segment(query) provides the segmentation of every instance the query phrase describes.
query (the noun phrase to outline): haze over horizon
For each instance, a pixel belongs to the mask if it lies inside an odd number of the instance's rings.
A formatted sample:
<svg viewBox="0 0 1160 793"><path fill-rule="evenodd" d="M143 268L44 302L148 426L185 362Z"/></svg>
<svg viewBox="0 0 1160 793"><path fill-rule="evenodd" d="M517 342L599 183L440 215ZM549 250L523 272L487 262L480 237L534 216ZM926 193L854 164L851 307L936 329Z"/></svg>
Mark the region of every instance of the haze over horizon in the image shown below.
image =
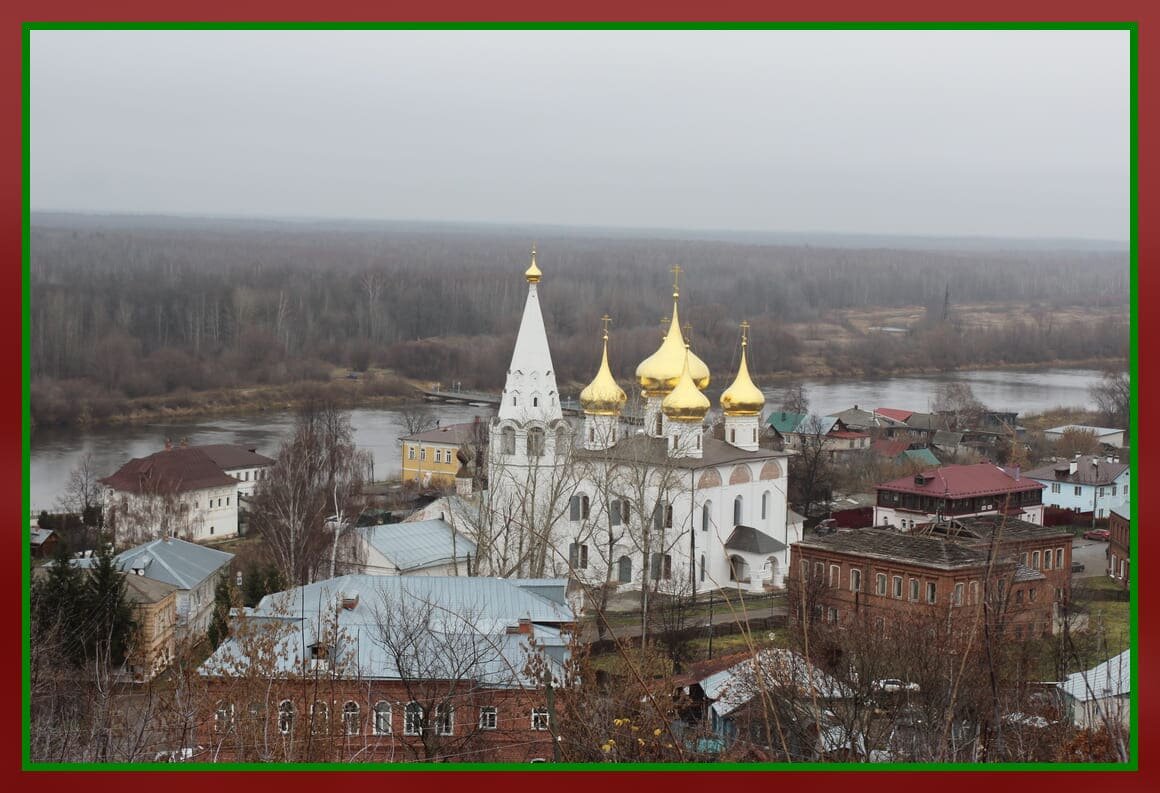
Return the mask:
<svg viewBox="0 0 1160 793"><path fill-rule="evenodd" d="M716 231L744 233L1127 240L1129 231L1130 63L1127 31L32 31L30 54L30 207L35 211L334 221L377 221Z"/></svg>

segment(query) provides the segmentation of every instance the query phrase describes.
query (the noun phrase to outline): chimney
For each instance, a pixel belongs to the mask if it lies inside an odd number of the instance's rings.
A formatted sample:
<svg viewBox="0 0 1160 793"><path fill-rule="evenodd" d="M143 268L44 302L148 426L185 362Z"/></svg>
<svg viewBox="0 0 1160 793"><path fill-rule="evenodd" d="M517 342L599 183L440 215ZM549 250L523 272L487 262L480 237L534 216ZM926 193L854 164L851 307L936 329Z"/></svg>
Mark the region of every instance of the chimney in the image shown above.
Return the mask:
<svg viewBox="0 0 1160 793"><path fill-rule="evenodd" d="M167 437L165 439L164 448L166 452L172 449L172 442L171 438Z"/></svg>
<svg viewBox="0 0 1160 793"><path fill-rule="evenodd" d="M358 606L359 596L357 591L350 591L342 593L340 604L342 609L349 611L353 610Z"/></svg>
<svg viewBox="0 0 1160 793"><path fill-rule="evenodd" d="M1078 459L1074 459L1069 462L1069 475L1072 475L1076 473L1078 466Z"/></svg>

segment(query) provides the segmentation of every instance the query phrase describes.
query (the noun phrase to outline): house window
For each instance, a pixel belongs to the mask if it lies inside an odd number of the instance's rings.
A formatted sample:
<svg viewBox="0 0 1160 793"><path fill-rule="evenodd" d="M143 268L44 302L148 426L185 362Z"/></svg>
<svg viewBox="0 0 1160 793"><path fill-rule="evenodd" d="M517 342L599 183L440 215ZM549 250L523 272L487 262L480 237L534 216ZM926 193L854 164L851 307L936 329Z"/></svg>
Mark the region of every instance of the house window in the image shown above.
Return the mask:
<svg viewBox="0 0 1160 793"><path fill-rule="evenodd" d="M1020 589L1015 592L1015 604L1022 604L1023 600L1023 591Z"/></svg>
<svg viewBox="0 0 1160 793"><path fill-rule="evenodd" d="M218 703L215 713L214 722L214 731L220 733L232 730L234 723L234 704L222 701Z"/></svg>
<svg viewBox="0 0 1160 793"><path fill-rule="evenodd" d="M655 580L667 580L671 579L671 555L667 554L653 553L651 558L650 575Z"/></svg>
<svg viewBox="0 0 1160 793"><path fill-rule="evenodd" d="M588 549L586 544L571 543L569 547L569 564L572 569L586 569L588 565Z"/></svg>
<svg viewBox="0 0 1160 793"><path fill-rule="evenodd" d="M1130 484L1126 483L1123 486L1123 493L1125 496L1129 494L1129 485Z"/></svg>
<svg viewBox="0 0 1160 793"><path fill-rule="evenodd" d="M743 499L740 495L735 498L733 513L733 521L735 526L742 523L743 503Z"/></svg>
<svg viewBox="0 0 1160 793"><path fill-rule="evenodd" d="M587 520L589 516L589 499L587 495L582 494L573 496L570 500L570 517L571 521Z"/></svg>
<svg viewBox="0 0 1160 793"><path fill-rule="evenodd" d="M815 562L814 569L815 579L819 580L823 580L825 572L825 568L824 563L819 561L820 562Z"/></svg>
<svg viewBox="0 0 1160 793"><path fill-rule="evenodd" d="M858 592L862 591L861 578L861 570L857 569L852 569L850 572L850 581L851 591Z"/></svg>
<svg viewBox="0 0 1160 793"><path fill-rule="evenodd" d="M283 735L290 734L292 731L295 718L295 711L293 703L288 700L283 700L279 706L279 720L278 722L279 730Z"/></svg>
<svg viewBox="0 0 1160 793"><path fill-rule="evenodd" d="M1097 517L1101 518L1105 517L1105 509L1103 508L1099 508L1097 515Z"/></svg>
<svg viewBox="0 0 1160 793"><path fill-rule="evenodd" d="M425 461L426 459L426 447L422 447L420 450L420 461Z"/></svg>
<svg viewBox="0 0 1160 793"><path fill-rule="evenodd" d="M1037 597L1037 588L1031 587L1028 591L1028 597L1031 602L1035 601Z"/></svg>
<svg viewBox="0 0 1160 793"><path fill-rule="evenodd" d="M453 734L453 709L448 705L439 705L436 707L435 720L435 730L438 735L448 736Z"/></svg>
<svg viewBox="0 0 1160 793"><path fill-rule="evenodd" d="M927 582L927 602L931 604L936 603L936 598L937 586L935 582Z"/></svg>
<svg viewBox="0 0 1160 793"><path fill-rule="evenodd" d="M835 608L827 608L827 614L828 622L832 624L837 625L839 621L839 611Z"/></svg>
<svg viewBox="0 0 1160 793"><path fill-rule="evenodd" d="M527 441L527 453L529 457L539 457L543 455L544 449L544 433L543 429L534 427L528 430Z"/></svg>
<svg viewBox="0 0 1160 793"><path fill-rule="evenodd" d="M345 735L349 736L358 735L360 732L360 708L358 704L352 701L347 701L343 707L343 723Z"/></svg>
<svg viewBox="0 0 1160 793"><path fill-rule="evenodd" d="M422 727L423 711L419 703L411 701L405 706L404 715L404 735L414 736L419 735Z"/></svg>
<svg viewBox="0 0 1160 793"><path fill-rule="evenodd" d="M1050 549L1049 549L1044 552L1043 558L1044 564L1044 569L1048 570L1052 569L1053 554Z"/></svg>
<svg viewBox="0 0 1160 793"><path fill-rule="evenodd" d="M952 603L956 606L962 606L965 586L961 581L955 584L952 597Z"/></svg>
<svg viewBox="0 0 1160 793"><path fill-rule="evenodd" d="M970 581L969 594L969 602L971 605L978 603L978 581L974 580Z"/></svg>
<svg viewBox="0 0 1160 793"><path fill-rule="evenodd" d="M1111 487L1111 495L1116 497L1117 493L1117 485L1113 484Z"/></svg>
<svg viewBox="0 0 1160 793"><path fill-rule="evenodd" d="M892 581L892 587L893 597L901 599L903 596L903 578L900 576L893 576Z"/></svg>
<svg viewBox="0 0 1160 793"><path fill-rule="evenodd" d="M324 734L329 732L329 710L327 705L320 701L316 700L311 707L311 730L312 734Z"/></svg>
<svg viewBox="0 0 1160 793"><path fill-rule="evenodd" d="M386 735L391 733L392 711L391 705L387 702L383 701L377 701L374 706L374 714L373 733L376 735Z"/></svg>
<svg viewBox="0 0 1160 793"><path fill-rule="evenodd" d="M438 463L442 463L443 459L442 449L437 448L435 451L434 462Z"/></svg>
<svg viewBox="0 0 1160 793"><path fill-rule="evenodd" d="M509 427L505 427L501 432L502 450L503 454L511 455L515 453L515 432L513 428Z"/></svg>
<svg viewBox="0 0 1160 793"><path fill-rule="evenodd" d="M1104 486L1099 488L1098 496L1101 498L1105 497L1105 490Z"/></svg>
<svg viewBox="0 0 1160 793"><path fill-rule="evenodd" d="M706 580L706 560L703 554L700 557L700 581L703 582ZM803 561L803 565L805 564Z"/></svg>
<svg viewBox="0 0 1160 793"><path fill-rule="evenodd" d="M1051 487L1051 491L1053 494L1057 494L1061 492L1061 487L1059 483L1052 483Z"/></svg>
<svg viewBox="0 0 1160 793"><path fill-rule="evenodd" d="M840 586L840 565L831 565L830 568L829 587L835 589Z"/></svg>
<svg viewBox="0 0 1160 793"><path fill-rule="evenodd" d="M1126 580L1126 560L1121 559L1119 563L1119 578L1122 580Z"/></svg>
<svg viewBox="0 0 1160 793"><path fill-rule="evenodd" d="M887 575L882 573L876 574L876 595L883 596L887 595Z"/></svg>
<svg viewBox="0 0 1160 793"><path fill-rule="evenodd" d="M549 729L549 712L547 708L534 708L531 713L531 729L539 731L545 731Z"/></svg>
<svg viewBox="0 0 1160 793"><path fill-rule="evenodd" d="M1031 556L1032 560L1032 568L1037 570L1040 569L1040 551L1037 550L1032 552Z"/></svg>
<svg viewBox="0 0 1160 793"><path fill-rule="evenodd" d="M482 730L495 730L497 727L497 708L494 706L481 706L479 713L479 728Z"/></svg>
<svg viewBox="0 0 1160 793"><path fill-rule="evenodd" d="M209 532L210 536L214 534L215 527L213 526L211 526Z"/></svg>

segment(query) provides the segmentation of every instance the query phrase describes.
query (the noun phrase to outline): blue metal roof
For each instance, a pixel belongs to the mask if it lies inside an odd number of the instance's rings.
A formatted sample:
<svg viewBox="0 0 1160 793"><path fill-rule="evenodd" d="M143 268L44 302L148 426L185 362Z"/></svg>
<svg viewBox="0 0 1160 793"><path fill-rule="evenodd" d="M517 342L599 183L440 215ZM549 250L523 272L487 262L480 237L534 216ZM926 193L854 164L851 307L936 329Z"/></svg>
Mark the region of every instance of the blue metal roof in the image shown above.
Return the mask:
<svg viewBox="0 0 1160 793"><path fill-rule="evenodd" d="M170 584L182 590L192 590L234 558L233 554L175 538L155 540L122 552L114 557L114 563L120 570L131 573L138 573L148 578ZM76 567L91 567L95 559L76 559Z"/></svg>
<svg viewBox="0 0 1160 793"><path fill-rule="evenodd" d="M403 572L420 569L454 560L464 560L469 553L474 558L476 554L476 544L461 533L457 532L442 518L422 521L379 525L356 529L370 545Z"/></svg>

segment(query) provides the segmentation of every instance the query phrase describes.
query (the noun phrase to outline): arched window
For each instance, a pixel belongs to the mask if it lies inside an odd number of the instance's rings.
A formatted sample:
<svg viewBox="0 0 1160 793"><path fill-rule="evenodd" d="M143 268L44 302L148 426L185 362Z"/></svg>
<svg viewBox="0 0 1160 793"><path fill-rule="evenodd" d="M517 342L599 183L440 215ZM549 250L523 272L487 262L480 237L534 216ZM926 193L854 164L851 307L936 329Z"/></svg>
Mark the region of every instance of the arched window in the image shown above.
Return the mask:
<svg viewBox="0 0 1160 793"><path fill-rule="evenodd" d="M539 405L539 400L538 396L534 396L536 397L533 397L533 407L538 407Z"/></svg>
<svg viewBox="0 0 1160 793"><path fill-rule="evenodd" d="M618 561L618 583L630 583L632 580L632 559L628 556L621 556Z"/></svg>
<svg viewBox="0 0 1160 793"><path fill-rule="evenodd" d="M735 526L742 523L743 505L743 497L739 495L734 499L733 512L733 521Z"/></svg>
<svg viewBox="0 0 1160 793"><path fill-rule="evenodd" d="M589 516L589 497L584 494L580 494L573 496L570 500L570 519L574 521L588 520Z"/></svg>
<svg viewBox="0 0 1160 793"><path fill-rule="evenodd" d="M527 455L530 457L541 457L544 451L544 432L542 428L533 427L528 430L527 439Z"/></svg>
<svg viewBox="0 0 1160 793"><path fill-rule="evenodd" d="M769 556L766 561L766 566L769 571L768 581L772 582L777 580L779 562L775 556Z"/></svg>
<svg viewBox="0 0 1160 793"><path fill-rule="evenodd" d="M515 430L511 427L504 427L501 432L502 448L502 453L510 455L515 453Z"/></svg>
<svg viewBox="0 0 1160 793"><path fill-rule="evenodd" d="M731 427L730 432L730 443L735 445L736 441L736 429Z"/></svg>
<svg viewBox="0 0 1160 793"><path fill-rule="evenodd" d="M232 730L234 723L234 705L226 701L219 701L215 710L214 727L215 732L226 732Z"/></svg>
<svg viewBox="0 0 1160 793"><path fill-rule="evenodd" d="M761 504L761 519L766 520L768 516L769 503L770 499L770 491L766 491L762 493Z"/></svg>
<svg viewBox="0 0 1160 793"><path fill-rule="evenodd" d="M360 734L360 707L355 701L347 701L343 707L343 723L345 735L351 736Z"/></svg>
<svg viewBox="0 0 1160 793"><path fill-rule="evenodd" d="M329 709L326 704L318 700L311 705L311 730L313 734L327 734L329 731Z"/></svg>
<svg viewBox="0 0 1160 793"><path fill-rule="evenodd" d="M423 710L420 704L412 701L405 706L404 717L404 735L419 735L422 727Z"/></svg>
<svg viewBox="0 0 1160 793"><path fill-rule="evenodd" d="M283 700L279 706L279 719L278 724L280 732L285 735L292 733L295 717L295 709L293 703L288 700Z"/></svg>
<svg viewBox="0 0 1160 793"><path fill-rule="evenodd" d="M383 701L377 701L374 706L374 714L373 733L376 735L386 735L391 733L392 709L390 703Z"/></svg>
<svg viewBox="0 0 1160 793"><path fill-rule="evenodd" d="M708 531L711 523L711 501L706 501L702 509L702 531Z"/></svg>

